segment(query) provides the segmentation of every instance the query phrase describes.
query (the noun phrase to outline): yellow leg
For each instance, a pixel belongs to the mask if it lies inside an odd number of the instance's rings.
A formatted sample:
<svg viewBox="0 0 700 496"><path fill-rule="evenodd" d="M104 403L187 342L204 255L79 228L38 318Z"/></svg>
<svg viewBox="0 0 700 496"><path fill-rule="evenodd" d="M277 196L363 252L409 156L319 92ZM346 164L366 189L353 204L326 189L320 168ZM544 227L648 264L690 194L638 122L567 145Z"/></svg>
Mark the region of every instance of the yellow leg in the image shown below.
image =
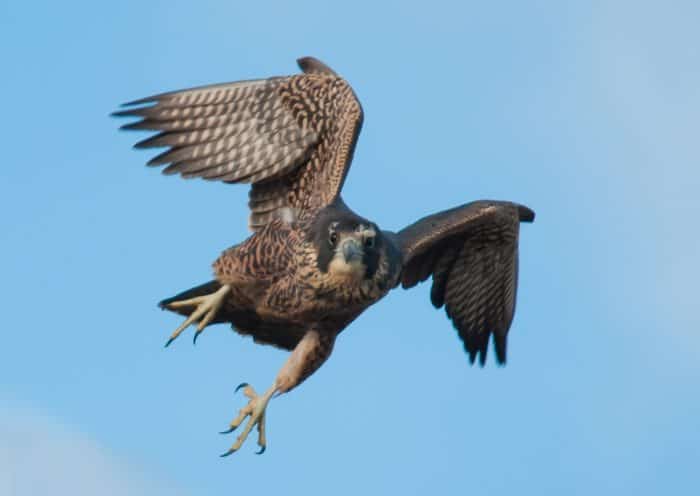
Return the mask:
<svg viewBox="0 0 700 496"><path fill-rule="evenodd" d="M195 343L198 336L203 330L214 318L225 300L225 298L231 289L230 285L224 285L214 293L207 295L194 297L190 299L171 302L166 306L170 309L175 309L196 306L196 308L189 316L171 335L165 346L169 346L190 324L199 321L194 338Z"/></svg>
<svg viewBox="0 0 700 496"><path fill-rule="evenodd" d="M229 450L220 456L226 457L238 450L246 440L252 429L256 424L258 429L258 445L261 447L257 454L262 454L266 448L265 425L265 412L268 404L272 396L276 390L276 386L273 386L269 389L260 397L252 387L245 382L236 388L236 391L243 388L245 396L250 399L249 403L239 411L239 413L235 419L231 421L229 429L221 433L227 434L232 432L243 423L246 418L250 417L244 429Z"/></svg>
<svg viewBox="0 0 700 496"><path fill-rule="evenodd" d="M268 404L273 395L286 393L301 383L327 359L332 350L335 334L320 333L314 330L309 330L297 345L279 372L273 385L260 397L251 386L246 383L237 386L236 391L242 388L245 395L250 400L246 406L241 409L236 417L231 421L229 429L221 434L233 432L237 428L249 417L248 422L240 435L230 449L221 456L228 456L238 450L246 440L253 427L257 425L258 433L258 444L261 448L258 454L264 453L266 446L266 434L265 430L266 410Z"/></svg>

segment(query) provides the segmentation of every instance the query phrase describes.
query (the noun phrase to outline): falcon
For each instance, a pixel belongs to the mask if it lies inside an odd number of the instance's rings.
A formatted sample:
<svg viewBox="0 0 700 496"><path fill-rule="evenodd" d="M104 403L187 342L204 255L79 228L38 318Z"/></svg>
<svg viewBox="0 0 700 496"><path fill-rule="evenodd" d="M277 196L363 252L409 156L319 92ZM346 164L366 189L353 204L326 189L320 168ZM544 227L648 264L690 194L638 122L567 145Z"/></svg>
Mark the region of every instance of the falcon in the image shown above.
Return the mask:
<svg viewBox="0 0 700 496"><path fill-rule="evenodd" d="M432 276L431 302L437 309L443 307L462 341L470 362L484 364L491 339L499 365L506 362L506 339L514 314L517 288L519 223L534 221L534 211L519 204L484 199L425 217L397 232L381 230L376 223L353 212L340 196L363 121L363 110L349 83L320 61L307 56L297 61L302 74L205 86L156 95L122 105L126 108L112 115L139 118L121 129L154 131L158 133L136 144L136 148L167 147L147 165L164 166L163 173L230 183L249 183L249 226L254 233L244 241L224 251L213 264L214 279L159 302L161 307L186 317L166 343L168 347L189 325L196 325L194 341L209 325L228 322L237 333L251 337L257 343L275 346L291 352L271 386L260 395L246 382L238 386L250 401L231 422L226 434L248 421L224 457L237 451L257 425L259 454L266 450L265 419L270 398L290 391L316 371L329 358L338 335L366 309L396 287L411 288Z"/></svg>

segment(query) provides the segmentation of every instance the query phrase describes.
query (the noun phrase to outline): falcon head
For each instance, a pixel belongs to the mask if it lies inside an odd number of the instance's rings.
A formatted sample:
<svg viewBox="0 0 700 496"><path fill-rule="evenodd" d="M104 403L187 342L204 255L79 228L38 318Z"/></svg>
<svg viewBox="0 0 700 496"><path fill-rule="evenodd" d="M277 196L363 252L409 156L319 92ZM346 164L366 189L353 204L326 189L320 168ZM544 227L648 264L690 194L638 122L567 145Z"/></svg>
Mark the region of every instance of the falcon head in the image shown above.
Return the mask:
<svg viewBox="0 0 700 496"><path fill-rule="evenodd" d="M372 278L377 267L381 253L381 236L380 231L375 224L357 216L343 212L338 215L331 215L324 219L315 226L314 241L317 251L317 263L320 271L348 282Z"/></svg>

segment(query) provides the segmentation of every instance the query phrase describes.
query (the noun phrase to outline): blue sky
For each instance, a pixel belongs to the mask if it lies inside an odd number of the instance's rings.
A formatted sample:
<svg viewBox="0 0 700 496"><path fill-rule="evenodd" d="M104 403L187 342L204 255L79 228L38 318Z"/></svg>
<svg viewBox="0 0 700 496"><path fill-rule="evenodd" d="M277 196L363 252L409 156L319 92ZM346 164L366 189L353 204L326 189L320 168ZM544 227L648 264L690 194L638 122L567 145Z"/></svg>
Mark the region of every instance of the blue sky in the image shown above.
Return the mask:
<svg viewBox="0 0 700 496"><path fill-rule="evenodd" d="M215 494L252 491L317 494L467 494L687 494L700 484L697 468L700 457L700 320L697 313L700 165L700 40L697 2L351 2L113 2L66 2L0 3L0 39L3 165L0 169L0 297L5 332L0 353L0 494ZM536 222L521 229L521 285L506 367L471 368L448 319L429 305L429 286L393 293L362 316L339 339L331 360L299 389L270 403L267 453L258 458L249 444L232 458L218 459L233 440L217 434L244 403L232 390L244 379L263 390L273 379L286 354L239 337L223 326L210 328L194 348L186 338L164 351L162 345L179 320L155 308L158 300L210 278L210 264L223 249L247 236L246 188L165 177L143 166L148 154L129 149L139 135L116 132L119 123L106 116L121 102L162 91L209 83L293 73L301 55L316 55L352 82L365 110L365 125L343 195L348 203L386 229L397 229L425 214L483 197L524 202L537 212Z"/></svg>

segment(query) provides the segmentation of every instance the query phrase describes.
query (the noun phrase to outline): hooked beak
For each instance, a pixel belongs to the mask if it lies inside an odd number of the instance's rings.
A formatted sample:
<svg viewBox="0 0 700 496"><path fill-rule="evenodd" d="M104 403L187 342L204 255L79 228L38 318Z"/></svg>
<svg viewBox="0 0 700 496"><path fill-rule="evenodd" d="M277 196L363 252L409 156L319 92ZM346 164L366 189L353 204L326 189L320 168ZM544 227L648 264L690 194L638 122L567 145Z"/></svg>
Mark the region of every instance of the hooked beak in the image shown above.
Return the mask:
<svg viewBox="0 0 700 496"><path fill-rule="evenodd" d="M348 264L354 259L362 259L363 255L363 251L362 246L358 240L352 238L344 241L342 245L342 252L345 260Z"/></svg>

